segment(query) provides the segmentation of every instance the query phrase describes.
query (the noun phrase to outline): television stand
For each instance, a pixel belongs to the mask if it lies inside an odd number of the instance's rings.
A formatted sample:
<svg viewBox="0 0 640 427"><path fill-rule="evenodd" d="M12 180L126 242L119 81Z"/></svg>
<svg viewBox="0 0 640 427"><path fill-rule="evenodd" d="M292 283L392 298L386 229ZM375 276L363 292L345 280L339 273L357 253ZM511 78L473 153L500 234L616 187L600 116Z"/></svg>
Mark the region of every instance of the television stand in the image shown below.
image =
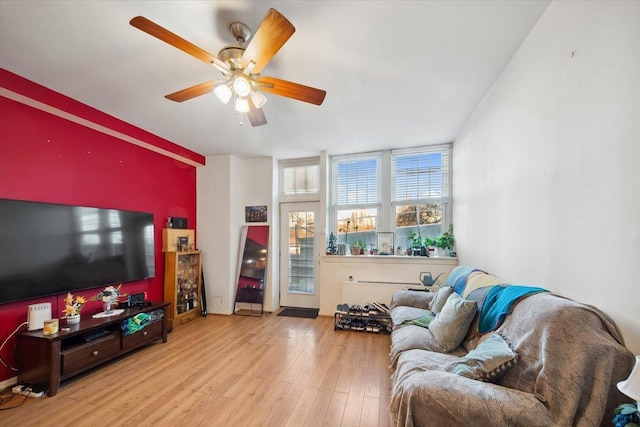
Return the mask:
<svg viewBox="0 0 640 427"><path fill-rule="evenodd" d="M19 383L39 384L47 388L47 396L53 396L57 393L60 382L159 339L167 343L167 303L156 303L140 308L129 308L119 315L95 319L90 316L84 317L78 325L62 325L70 330L61 330L56 334L45 336L41 330L21 333L17 338L17 359L20 371L18 377ZM130 335L123 335L120 326L122 321L131 318L140 313L147 313L161 308L164 312L163 318L150 323L144 328Z"/></svg>

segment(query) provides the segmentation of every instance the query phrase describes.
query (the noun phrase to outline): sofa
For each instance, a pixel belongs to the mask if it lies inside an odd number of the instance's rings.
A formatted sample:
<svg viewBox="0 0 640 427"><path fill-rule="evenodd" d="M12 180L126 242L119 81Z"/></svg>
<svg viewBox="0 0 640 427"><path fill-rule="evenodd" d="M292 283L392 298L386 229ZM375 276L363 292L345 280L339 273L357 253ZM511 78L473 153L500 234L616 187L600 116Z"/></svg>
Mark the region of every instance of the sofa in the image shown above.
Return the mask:
<svg viewBox="0 0 640 427"><path fill-rule="evenodd" d="M390 407L393 426L586 426L611 425L614 409L626 399L616 388L617 382L626 379L634 364L634 355L625 348L621 335L611 318L598 309L551 293L544 289L508 283L500 278L467 266L458 266L452 272L444 285L435 292L398 291L394 294L390 308L393 329L391 335L391 392Z"/></svg>

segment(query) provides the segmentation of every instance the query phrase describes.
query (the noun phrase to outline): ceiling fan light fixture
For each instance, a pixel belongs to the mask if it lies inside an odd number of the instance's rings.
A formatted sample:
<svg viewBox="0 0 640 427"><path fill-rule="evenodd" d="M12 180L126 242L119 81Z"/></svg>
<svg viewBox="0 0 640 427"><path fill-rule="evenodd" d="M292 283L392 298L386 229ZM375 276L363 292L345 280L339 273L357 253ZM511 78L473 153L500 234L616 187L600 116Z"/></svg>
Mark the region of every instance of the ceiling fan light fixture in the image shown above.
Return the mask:
<svg viewBox="0 0 640 427"><path fill-rule="evenodd" d="M251 95L251 97L252 101L256 108L260 108L266 103L268 99L262 92L258 91L254 91Z"/></svg>
<svg viewBox="0 0 640 427"><path fill-rule="evenodd" d="M232 92L230 88L225 84L220 84L214 88L214 92L217 97L218 97L220 101L226 104L228 103L232 96Z"/></svg>
<svg viewBox="0 0 640 427"><path fill-rule="evenodd" d="M241 76L235 76L233 83L233 89L236 94L240 97L244 97L248 96L251 90L251 86L249 82L245 77Z"/></svg>
<svg viewBox="0 0 640 427"><path fill-rule="evenodd" d="M247 99L246 98L238 97L235 102L235 110L242 113L248 113L250 110L249 104Z"/></svg>

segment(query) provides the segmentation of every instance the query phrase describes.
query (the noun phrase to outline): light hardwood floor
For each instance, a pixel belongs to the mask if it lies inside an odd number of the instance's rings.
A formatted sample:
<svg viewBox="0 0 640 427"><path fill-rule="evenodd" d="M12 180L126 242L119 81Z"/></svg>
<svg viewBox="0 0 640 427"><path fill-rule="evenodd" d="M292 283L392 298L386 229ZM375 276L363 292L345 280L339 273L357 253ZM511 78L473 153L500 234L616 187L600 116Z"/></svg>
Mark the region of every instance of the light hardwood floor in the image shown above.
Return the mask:
<svg viewBox="0 0 640 427"><path fill-rule="evenodd" d="M166 345L159 342L64 383L55 397L29 398L21 407L0 412L0 426L116 426L123 425L146 426L350 426L389 426L389 335L333 330L333 317L307 319L273 316L261 317L207 315L177 328L170 334ZM3 407L19 403L21 399L15 398Z"/></svg>

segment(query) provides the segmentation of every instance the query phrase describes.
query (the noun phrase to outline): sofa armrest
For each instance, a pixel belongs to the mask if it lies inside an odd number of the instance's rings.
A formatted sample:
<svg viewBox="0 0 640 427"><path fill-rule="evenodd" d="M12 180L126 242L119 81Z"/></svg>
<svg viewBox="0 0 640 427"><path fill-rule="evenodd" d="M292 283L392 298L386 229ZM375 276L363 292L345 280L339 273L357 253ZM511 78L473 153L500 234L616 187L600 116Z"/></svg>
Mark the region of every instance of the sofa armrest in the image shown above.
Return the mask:
<svg viewBox="0 0 640 427"><path fill-rule="evenodd" d="M425 309L429 310L429 305L435 294L436 293L430 292L418 291L404 290L400 290L395 292L392 298L390 309L397 306L407 306Z"/></svg>

